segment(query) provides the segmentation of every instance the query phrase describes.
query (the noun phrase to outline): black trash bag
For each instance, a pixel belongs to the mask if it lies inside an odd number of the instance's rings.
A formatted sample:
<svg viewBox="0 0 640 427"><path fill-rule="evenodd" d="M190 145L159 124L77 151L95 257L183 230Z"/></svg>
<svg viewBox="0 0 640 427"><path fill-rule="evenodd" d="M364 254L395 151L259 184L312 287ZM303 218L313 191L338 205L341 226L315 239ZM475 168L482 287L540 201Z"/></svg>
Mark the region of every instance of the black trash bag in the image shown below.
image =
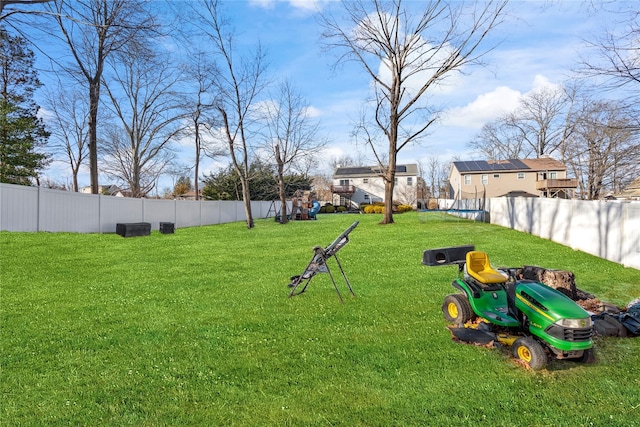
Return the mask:
<svg viewBox="0 0 640 427"><path fill-rule="evenodd" d="M638 303L629 307L626 313L620 314L618 319L623 326L627 329L629 333L635 336L640 335L640 303Z"/></svg>

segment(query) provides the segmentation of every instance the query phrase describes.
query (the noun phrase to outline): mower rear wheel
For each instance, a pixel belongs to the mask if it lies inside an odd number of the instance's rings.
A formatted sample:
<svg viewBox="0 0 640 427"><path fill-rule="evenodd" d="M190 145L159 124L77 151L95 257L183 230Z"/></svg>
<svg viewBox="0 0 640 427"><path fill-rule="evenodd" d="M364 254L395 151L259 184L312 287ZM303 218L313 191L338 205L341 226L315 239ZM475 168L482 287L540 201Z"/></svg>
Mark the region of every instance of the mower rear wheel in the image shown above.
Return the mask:
<svg viewBox="0 0 640 427"><path fill-rule="evenodd" d="M445 297L442 307L442 309L445 319L449 322L459 324L463 324L476 317L467 298L461 294L450 294Z"/></svg>
<svg viewBox="0 0 640 427"><path fill-rule="evenodd" d="M548 359L544 349L536 340L531 337L524 337L516 339L512 347L512 353L514 357L527 363L532 370L539 370L543 368L547 365Z"/></svg>

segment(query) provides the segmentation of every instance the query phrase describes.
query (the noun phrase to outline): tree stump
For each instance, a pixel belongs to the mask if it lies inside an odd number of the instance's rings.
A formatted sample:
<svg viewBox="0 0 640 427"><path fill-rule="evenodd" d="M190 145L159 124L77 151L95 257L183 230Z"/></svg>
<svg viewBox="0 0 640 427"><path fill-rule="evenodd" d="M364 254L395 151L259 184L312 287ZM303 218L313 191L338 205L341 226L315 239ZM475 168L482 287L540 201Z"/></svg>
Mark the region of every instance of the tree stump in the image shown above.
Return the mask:
<svg viewBox="0 0 640 427"><path fill-rule="evenodd" d="M540 282L563 293L569 297L574 301L578 299L578 291L575 282L575 276L571 271L555 270L550 270L542 267L532 266L523 266L522 271L519 273L523 279L532 280Z"/></svg>

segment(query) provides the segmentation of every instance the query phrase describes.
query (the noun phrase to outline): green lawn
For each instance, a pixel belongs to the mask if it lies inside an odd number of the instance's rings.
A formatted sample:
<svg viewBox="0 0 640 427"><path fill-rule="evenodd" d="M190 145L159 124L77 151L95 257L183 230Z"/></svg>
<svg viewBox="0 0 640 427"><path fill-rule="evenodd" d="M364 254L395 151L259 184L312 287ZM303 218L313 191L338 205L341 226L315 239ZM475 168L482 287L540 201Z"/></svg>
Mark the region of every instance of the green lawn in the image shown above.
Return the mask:
<svg viewBox="0 0 640 427"><path fill-rule="evenodd" d="M0 425L35 425L236 426L285 425L412 426L640 426L640 339L597 338L595 365L553 361L544 371L532 372L511 361L507 351L454 343L439 308L457 272L455 266L427 267L420 264L423 249L468 244L488 252L495 266L537 265L574 271L579 287L620 306L640 295L640 272L532 236L487 224L422 218L417 212L395 216L395 225L379 226L380 215L319 215L319 221L294 222L284 226L269 220L258 220L253 231L238 223L176 230L175 234L128 238L112 234L0 233L1 332L0 341ZM288 299L288 278L303 271L315 245L326 246L355 219L361 221L339 256L357 296L351 299L342 281L338 281L345 303L340 305L328 275L317 275L305 294Z"/></svg>

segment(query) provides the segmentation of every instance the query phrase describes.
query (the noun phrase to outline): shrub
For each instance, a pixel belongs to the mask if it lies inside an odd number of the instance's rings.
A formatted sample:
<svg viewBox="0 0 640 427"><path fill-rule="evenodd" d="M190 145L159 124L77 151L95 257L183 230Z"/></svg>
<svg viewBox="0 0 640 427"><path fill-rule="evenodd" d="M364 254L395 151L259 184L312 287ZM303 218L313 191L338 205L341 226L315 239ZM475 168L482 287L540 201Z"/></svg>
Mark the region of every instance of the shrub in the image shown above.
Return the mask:
<svg viewBox="0 0 640 427"><path fill-rule="evenodd" d="M409 212L413 210L413 208L411 205L401 204L397 206L397 212L400 213Z"/></svg>
<svg viewBox="0 0 640 427"><path fill-rule="evenodd" d="M362 209L365 214L369 214L374 213L374 206L370 205L367 205Z"/></svg>
<svg viewBox="0 0 640 427"><path fill-rule="evenodd" d="M377 204L373 206L374 210L374 213L384 213L385 210L384 205L377 205Z"/></svg>
<svg viewBox="0 0 640 427"><path fill-rule="evenodd" d="M341 206L337 206L337 209L336 207L337 212L341 213L342 212L346 212L347 210L348 209L344 206L340 205Z"/></svg>
<svg viewBox="0 0 640 427"><path fill-rule="evenodd" d="M334 213L335 211L335 207L332 205L328 203L324 206L325 210L325 213Z"/></svg>

